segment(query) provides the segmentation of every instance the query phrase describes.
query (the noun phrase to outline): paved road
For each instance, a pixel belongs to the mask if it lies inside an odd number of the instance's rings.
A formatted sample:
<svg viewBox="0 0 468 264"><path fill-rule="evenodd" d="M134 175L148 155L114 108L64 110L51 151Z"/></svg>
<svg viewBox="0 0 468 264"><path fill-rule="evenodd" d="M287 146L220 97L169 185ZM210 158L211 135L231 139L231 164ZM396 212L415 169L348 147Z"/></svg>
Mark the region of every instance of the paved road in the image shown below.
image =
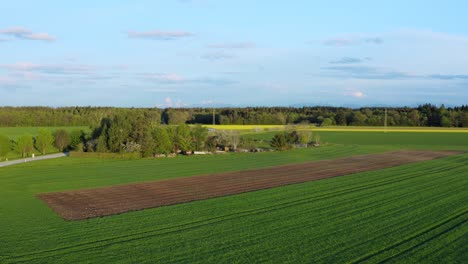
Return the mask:
<svg viewBox="0 0 468 264"><path fill-rule="evenodd" d="M34 161L41 160L58 158L67 156L70 154L66 153L55 153L57 154L52 154L40 156L38 156L34 158L27 158L15 160L10 161L0 162L0 167L3 167L17 164Z"/></svg>

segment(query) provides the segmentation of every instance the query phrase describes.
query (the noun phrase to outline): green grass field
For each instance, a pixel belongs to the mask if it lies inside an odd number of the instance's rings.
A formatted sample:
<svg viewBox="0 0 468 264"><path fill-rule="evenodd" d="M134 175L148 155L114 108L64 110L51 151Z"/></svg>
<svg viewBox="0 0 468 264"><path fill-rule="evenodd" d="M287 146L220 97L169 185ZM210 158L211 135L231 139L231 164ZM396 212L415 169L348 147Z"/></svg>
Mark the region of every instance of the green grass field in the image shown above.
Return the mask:
<svg viewBox="0 0 468 264"><path fill-rule="evenodd" d="M77 127L0 127L0 135L2 135L6 136L11 139L15 140L21 136L27 134L32 136L36 136L38 134L38 130L42 128L42 129L46 129L52 132L53 132L59 129L64 129L69 132L73 131L74 130L82 130L86 132L90 132L90 128L85 126L81 126Z"/></svg>
<svg viewBox="0 0 468 264"><path fill-rule="evenodd" d="M348 146L347 138L328 146L317 148L268 153L249 153L175 158L171 159L109 160L86 158L66 158L29 163L0 169L0 263L140 263L144 262L159 263L179 262L186 263L249 263L256 262L301 263L383 262L396 263L464 263L468 257L468 192L468 153L442 159L352 175L224 197L81 221L65 222L34 196L38 193L104 186L254 168L386 151L411 146L428 149L450 148L467 150L465 138L441 137L437 142L431 134L421 134L419 140L404 132L398 138L407 145L393 145L382 138L374 138L374 144L357 144L356 139ZM363 140L370 135L354 132L354 136ZM331 134L336 142L341 137Z"/></svg>

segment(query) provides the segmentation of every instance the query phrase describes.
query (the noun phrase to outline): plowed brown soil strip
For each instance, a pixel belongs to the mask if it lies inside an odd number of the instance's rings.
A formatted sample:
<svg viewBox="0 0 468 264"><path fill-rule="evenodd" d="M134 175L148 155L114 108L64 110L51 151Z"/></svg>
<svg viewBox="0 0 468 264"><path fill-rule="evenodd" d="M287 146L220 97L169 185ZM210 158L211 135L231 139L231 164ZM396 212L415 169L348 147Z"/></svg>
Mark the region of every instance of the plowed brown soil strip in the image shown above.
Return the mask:
<svg viewBox="0 0 468 264"><path fill-rule="evenodd" d="M37 196L47 203L58 215L67 220L76 220L104 216L145 209L235 194L292 184L351 174L355 173L386 168L411 163L439 158L461 153L450 151L396 151L380 154L362 155L330 160L325 160L305 163L242 171L164 180L159 181L71 191L41 194Z"/></svg>

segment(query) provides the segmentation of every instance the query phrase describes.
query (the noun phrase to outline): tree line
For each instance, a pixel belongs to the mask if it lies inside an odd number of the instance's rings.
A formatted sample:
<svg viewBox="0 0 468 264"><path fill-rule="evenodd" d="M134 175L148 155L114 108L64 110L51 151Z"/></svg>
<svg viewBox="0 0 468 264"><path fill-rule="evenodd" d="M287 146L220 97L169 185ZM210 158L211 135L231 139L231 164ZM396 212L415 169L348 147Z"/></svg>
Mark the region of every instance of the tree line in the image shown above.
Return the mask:
<svg viewBox="0 0 468 264"><path fill-rule="evenodd" d="M39 129L37 136L34 137L28 134L24 134L14 141L3 135L0 135L0 161L7 158L8 153L12 152L12 151L18 154L22 157L27 157L36 152L44 155L49 152L62 151L70 149L77 149L83 140L85 140L85 133L80 130L75 130L70 133L63 129L59 129L53 132L47 129Z"/></svg>
<svg viewBox="0 0 468 264"><path fill-rule="evenodd" d="M228 151L258 151L258 143L249 138L240 137L239 132L217 130L211 131L199 124L190 126L186 124L178 125L162 125L156 122L149 122L145 112L128 111L116 114L111 118L103 118L98 126L88 133L82 130L73 130L69 132L63 129L59 129L53 132L47 129L39 129L38 133L34 138L30 135L24 135L15 140L10 140L4 136L0 136L0 159L5 158L8 153L13 150L23 157L29 156L33 153L45 154L51 150L85 152L136 154L140 157L150 157L183 154L190 154L197 151L203 152ZM271 147L278 150L284 150L294 147L307 147L312 141L312 133L305 131L288 131L277 134L271 142Z"/></svg>
<svg viewBox="0 0 468 264"><path fill-rule="evenodd" d="M383 126L385 117L385 108L369 107L356 109L337 107L263 107L228 108L215 108L213 116L213 109L207 108L124 108L102 107L62 107L58 108L40 107L0 107L0 126L4 127L13 126L80 126L99 127L103 118L111 119L116 116L129 114L143 115L148 123L173 125L190 124L203 124L244 125L267 124L271 125L302 124L306 123L324 126L336 125L343 126ZM444 127L468 127L468 105L457 107L449 107L427 104L413 107L388 108L387 122L389 126L421 126Z"/></svg>
<svg viewBox="0 0 468 264"><path fill-rule="evenodd" d="M253 149L252 142L248 140L242 140L238 132L217 131L208 135L208 129L200 125L190 126L186 124L177 126L163 125L158 122L151 122L148 118L147 113L143 111L123 111L113 115L112 118L103 118L98 126L90 132L79 130L74 130L70 132L60 129L52 133L46 129L40 129L37 136L24 135L15 140L11 140L4 136L0 136L0 159L5 158L10 151L14 151L24 158L36 152L43 154L54 148L60 151L94 152L105 153L134 153L142 157L152 157L157 155L182 154L191 153L195 151L215 151L219 149L230 149L234 150L241 146Z"/></svg>

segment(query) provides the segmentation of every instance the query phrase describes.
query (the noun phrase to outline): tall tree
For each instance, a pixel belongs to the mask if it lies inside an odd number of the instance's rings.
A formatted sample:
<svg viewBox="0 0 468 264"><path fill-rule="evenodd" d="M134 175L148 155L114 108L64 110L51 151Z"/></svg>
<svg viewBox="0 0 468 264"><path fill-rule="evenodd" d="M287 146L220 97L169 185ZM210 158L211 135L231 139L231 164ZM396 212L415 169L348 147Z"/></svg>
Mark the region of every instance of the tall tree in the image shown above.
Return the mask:
<svg viewBox="0 0 468 264"><path fill-rule="evenodd" d="M175 130L174 144L176 152L176 154L178 150L185 151L191 150L192 146L192 140L189 126L187 125L179 125Z"/></svg>
<svg viewBox="0 0 468 264"><path fill-rule="evenodd" d="M195 149L196 150L200 151L201 149L202 151L205 146L205 143L207 139L208 135L208 129L200 125L196 125L196 126L192 128L191 132L193 139L193 145Z"/></svg>
<svg viewBox="0 0 468 264"><path fill-rule="evenodd" d="M50 130L44 129L39 129L38 134L35 141L35 145L37 149L43 155L45 155L47 150L48 149L52 147L54 142L54 138Z"/></svg>
<svg viewBox="0 0 468 264"><path fill-rule="evenodd" d="M153 134L154 146L154 153L157 154L168 154L171 152L172 148L172 141L167 129L163 127L156 127L153 131L152 136Z"/></svg>
<svg viewBox="0 0 468 264"><path fill-rule="evenodd" d="M17 143L18 152L24 157L28 156L33 150L34 149L33 144L33 139L31 135L26 134L18 138Z"/></svg>
<svg viewBox="0 0 468 264"><path fill-rule="evenodd" d="M166 111L166 115L167 123L171 125L181 125L186 123L188 119L188 114L185 110L181 109L170 109Z"/></svg>
<svg viewBox="0 0 468 264"><path fill-rule="evenodd" d="M70 137L67 131L63 129L60 129L55 132L55 145L59 151L63 151L69 146L70 142Z"/></svg>
<svg viewBox="0 0 468 264"><path fill-rule="evenodd" d="M10 152L11 148L11 143L8 137L4 136L5 135L0 135L0 160L2 160L2 158L6 158L7 154Z"/></svg>
<svg viewBox="0 0 468 264"><path fill-rule="evenodd" d="M71 149L76 150L80 150L79 147L80 145L82 151L82 144L84 144L84 140L85 136L84 132L81 130L74 130L70 132L70 145Z"/></svg>

